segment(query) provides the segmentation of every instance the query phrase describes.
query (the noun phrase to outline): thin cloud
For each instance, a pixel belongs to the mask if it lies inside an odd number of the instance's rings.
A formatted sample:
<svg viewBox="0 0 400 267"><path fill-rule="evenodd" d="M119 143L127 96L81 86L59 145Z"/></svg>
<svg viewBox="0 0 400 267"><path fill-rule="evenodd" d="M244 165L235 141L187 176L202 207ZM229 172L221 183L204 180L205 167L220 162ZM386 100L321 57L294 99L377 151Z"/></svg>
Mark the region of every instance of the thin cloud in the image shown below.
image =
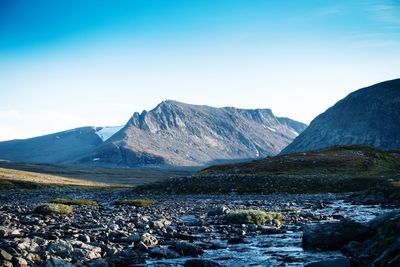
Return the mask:
<svg viewBox="0 0 400 267"><path fill-rule="evenodd" d="M326 17L339 15L348 12L350 9L350 7L346 5L335 5L331 6L327 6L320 9L313 13L314 16L319 17Z"/></svg>
<svg viewBox="0 0 400 267"><path fill-rule="evenodd" d="M396 1L388 1L384 4L376 4L371 7L371 11L375 14L376 18L382 22L386 23L393 26L400 26L400 2Z"/></svg>
<svg viewBox="0 0 400 267"><path fill-rule="evenodd" d="M394 34L384 33L360 33L362 34L358 34L350 36L344 38L344 41L347 42L351 43L354 47L359 48L384 48L400 46L400 41Z"/></svg>

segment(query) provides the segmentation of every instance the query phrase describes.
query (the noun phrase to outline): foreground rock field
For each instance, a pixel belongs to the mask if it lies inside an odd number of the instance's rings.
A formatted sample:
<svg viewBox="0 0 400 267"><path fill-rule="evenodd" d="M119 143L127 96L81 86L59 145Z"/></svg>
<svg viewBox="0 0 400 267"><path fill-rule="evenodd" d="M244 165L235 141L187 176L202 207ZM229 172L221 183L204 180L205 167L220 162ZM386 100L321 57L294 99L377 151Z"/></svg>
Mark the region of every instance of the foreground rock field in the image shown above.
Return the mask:
<svg viewBox="0 0 400 267"><path fill-rule="evenodd" d="M379 262L396 264L395 258L400 247L393 246L386 256L379 255L361 255L370 244L379 242L380 238L375 231L383 232L382 222L367 223L378 215L391 211L376 205L355 205L347 195L233 195L215 196L137 195L126 189L103 190L47 189L44 191L16 191L0 192L0 266L159 266L345 266L370 264L381 256ZM35 207L61 198L66 199L85 199L94 200L68 203L72 208L72 213L44 213ZM383 221L393 220L386 236L399 227L398 213L393 213ZM142 206L130 206L131 202L120 202L116 206L118 200L130 200L147 199L152 201L134 203ZM245 212L234 214L238 210L266 211L253 217ZM394 240L386 240L382 250L398 242L396 232ZM355 229L366 232L351 235ZM338 240L342 241L340 245L331 245ZM306 232L303 239L303 228Z"/></svg>

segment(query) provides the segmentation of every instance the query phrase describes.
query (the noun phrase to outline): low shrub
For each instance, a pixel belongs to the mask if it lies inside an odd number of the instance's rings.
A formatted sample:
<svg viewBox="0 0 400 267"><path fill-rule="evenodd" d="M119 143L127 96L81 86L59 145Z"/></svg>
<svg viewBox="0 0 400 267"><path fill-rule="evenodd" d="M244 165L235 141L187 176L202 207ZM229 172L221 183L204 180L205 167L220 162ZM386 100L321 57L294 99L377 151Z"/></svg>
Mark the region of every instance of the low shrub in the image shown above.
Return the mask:
<svg viewBox="0 0 400 267"><path fill-rule="evenodd" d="M97 204L97 202L93 200L85 199L56 199L52 201L52 203L68 205L89 206L96 206Z"/></svg>
<svg viewBox="0 0 400 267"><path fill-rule="evenodd" d="M36 213L44 215L62 214L67 215L72 214L73 210L73 208L67 205L61 204L52 203L48 203L46 204L41 205L37 206L34 210L34 213Z"/></svg>
<svg viewBox="0 0 400 267"><path fill-rule="evenodd" d="M137 207L150 206L154 204L154 202L153 200L145 199L136 199L134 200L119 200L114 202L113 204L116 205L120 205L135 206Z"/></svg>
<svg viewBox="0 0 400 267"><path fill-rule="evenodd" d="M280 223L282 223L284 219L284 217L281 213L277 212L267 212L256 210L237 210L228 213L225 215L225 219L228 223L237 224L256 224L261 225L271 221L276 220Z"/></svg>

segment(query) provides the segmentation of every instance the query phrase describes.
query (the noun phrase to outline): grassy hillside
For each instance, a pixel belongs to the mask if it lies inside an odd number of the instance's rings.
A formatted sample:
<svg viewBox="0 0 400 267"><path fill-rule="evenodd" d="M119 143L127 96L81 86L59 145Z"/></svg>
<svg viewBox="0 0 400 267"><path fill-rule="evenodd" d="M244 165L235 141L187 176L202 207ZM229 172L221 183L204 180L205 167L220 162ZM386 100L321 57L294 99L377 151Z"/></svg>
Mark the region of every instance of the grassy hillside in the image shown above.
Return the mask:
<svg viewBox="0 0 400 267"><path fill-rule="evenodd" d="M134 186L157 181L168 178L178 176L189 175L193 172L189 170L157 169L145 168L101 168L92 166L76 165L43 164L31 163L18 163L14 162L0 161L0 189L9 189L13 188L28 189L37 189L52 186L72 186L95 187L109 187Z"/></svg>
<svg viewBox="0 0 400 267"><path fill-rule="evenodd" d="M378 185L389 179L397 180L400 174L400 153L396 151L385 151L365 146L354 145L352 146L340 146L304 153L300 153L278 156L244 163L219 165L210 167L201 171L196 176L170 179L156 183L140 186L137 190L141 192L152 192L163 191L177 193L228 193L232 192L245 193L305 193L361 191Z"/></svg>
<svg viewBox="0 0 400 267"><path fill-rule="evenodd" d="M93 187L111 187L122 186L115 184L94 182L58 176L24 171L17 170L11 169L0 168L0 190L13 189L39 189L44 187L57 186L70 186Z"/></svg>
<svg viewBox="0 0 400 267"><path fill-rule="evenodd" d="M189 175L193 173L193 171L189 169L178 169L144 168L111 168L91 166L81 165L50 164L26 163L0 161L0 168L4 168L25 171L42 174L46 174L69 178L79 179L88 181L119 184L136 185L151 182L158 181L158 180L172 177Z"/></svg>
<svg viewBox="0 0 400 267"><path fill-rule="evenodd" d="M202 174L217 174L221 173L228 174L253 174L262 176L269 175L335 175L358 176L383 176L392 175L400 171L400 155L398 151L386 151L366 146L358 145L352 145L350 146L339 146L308 152L283 155L245 163L219 165L210 167L200 172Z"/></svg>

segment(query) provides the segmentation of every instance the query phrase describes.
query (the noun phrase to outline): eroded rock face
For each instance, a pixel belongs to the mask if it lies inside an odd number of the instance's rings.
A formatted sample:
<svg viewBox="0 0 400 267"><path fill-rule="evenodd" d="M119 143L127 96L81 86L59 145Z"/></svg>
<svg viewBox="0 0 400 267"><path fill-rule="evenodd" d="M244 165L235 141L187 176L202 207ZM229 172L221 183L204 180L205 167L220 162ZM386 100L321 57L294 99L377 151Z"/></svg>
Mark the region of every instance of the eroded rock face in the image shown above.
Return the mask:
<svg viewBox="0 0 400 267"><path fill-rule="evenodd" d="M224 108L216 108L207 106L193 105L168 100L161 103L151 111L134 114L124 128L96 149L88 156L83 158L80 162L92 162L95 158L97 163L108 164L115 164L129 166L148 164L166 164L182 166L196 166L224 161L264 157L277 154L305 129L306 125L290 119L277 117L268 109L259 109L251 110L228 107Z"/></svg>
<svg viewBox="0 0 400 267"><path fill-rule="evenodd" d="M288 153L308 151L337 145L356 144L362 144L387 149L400 148L400 79L396 79L367 87L354 92L350 94L313 120L307 129L302 133L287 147L281 153Z"/></svg>

